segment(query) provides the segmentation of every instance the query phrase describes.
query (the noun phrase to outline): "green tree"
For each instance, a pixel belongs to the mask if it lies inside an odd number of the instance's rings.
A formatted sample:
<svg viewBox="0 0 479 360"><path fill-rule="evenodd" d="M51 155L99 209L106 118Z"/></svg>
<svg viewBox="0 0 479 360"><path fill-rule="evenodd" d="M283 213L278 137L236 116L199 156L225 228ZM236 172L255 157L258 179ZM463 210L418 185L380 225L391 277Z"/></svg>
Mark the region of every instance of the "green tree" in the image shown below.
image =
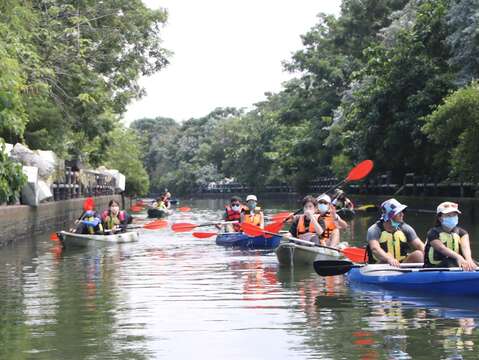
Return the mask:
<svg viewBox="0 0 479 360"><path fill-rule="evenodd" d="M125 192L129 195L145 195L149 189L149 178L142 161L138 135L134 131L122 128L117 128L110 133L112 141L106 151L102 162L106 167L116 169L126 176L126 187Z"/></svg>
<svg viewBox="0 0 479 360"><path fill-rule="evenodd" d="M449 173L453 177L461 180L479 182L479 84L477 81L468 86L458 90L446 97L443 103L431 114L425 117L425 124L422 129L434 143L435 164L445 176Z"/></svg>
<svg viewBox="0 0 479 360"><path fill-rule="evenodd" d="M0 138L0 204L5 203L10 203L15 201L19 196L22 188L25 184L27 179L23 173L21 165L12 161L8 156L6 152L4 143Z"/></svg>

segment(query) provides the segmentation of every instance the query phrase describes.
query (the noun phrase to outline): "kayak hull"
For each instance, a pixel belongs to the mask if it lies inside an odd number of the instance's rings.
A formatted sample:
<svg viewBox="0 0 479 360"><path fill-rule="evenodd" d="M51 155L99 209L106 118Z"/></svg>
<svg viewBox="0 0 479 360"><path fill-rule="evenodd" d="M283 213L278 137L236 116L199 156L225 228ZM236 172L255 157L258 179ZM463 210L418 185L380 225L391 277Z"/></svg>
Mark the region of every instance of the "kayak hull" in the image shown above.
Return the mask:
<svg viewBox="0 0 479 360"><path fill-rule="evenodd" d="M148 218L163 218L168 216L169 215L169 211L155 208L151 208L147 210Z"/></svg>
<svg viewBox="0 0 479 360"><path fill-rule="evenodd" d="M134 231L116 234L108 235L99 235L79 234L62 231L57 234L62 244L65 248L74 247L84 247L99 246L107 244L129 243L138 241L139 236L138 232Z"/></svg>
<svg viewBox="0 0 479 360"><path fill-rule="evenodd" d="M338 251L319 247L302 245L291 242L284 242L279 245L275 251L276 255L281 266L289 267L304 266L310 266L317 260L336 260L342 257Z"/></svg>
<svg viewBox="0 0 479 360"><path fill-rule="evenodd" d="M479 272L451 271L418 271L402 273L386 272L377 272L376 276L373 272L369 273L364 269L366 268L353 268L347 274L347 278L350 283L363 284L387 290L395 290L413 292L419 292L446 296L450 295L471 296L479 296Z"/></svg>
<svg viewBox="0 0 479 360"><path fill-rule="evenodd" d="M276 248L279 244L281 240L282 236L263 237L265 236L251 237L242 233L221 233L216 238L216 244L221 246L242 248L243 249L272 249Z"/></svg>

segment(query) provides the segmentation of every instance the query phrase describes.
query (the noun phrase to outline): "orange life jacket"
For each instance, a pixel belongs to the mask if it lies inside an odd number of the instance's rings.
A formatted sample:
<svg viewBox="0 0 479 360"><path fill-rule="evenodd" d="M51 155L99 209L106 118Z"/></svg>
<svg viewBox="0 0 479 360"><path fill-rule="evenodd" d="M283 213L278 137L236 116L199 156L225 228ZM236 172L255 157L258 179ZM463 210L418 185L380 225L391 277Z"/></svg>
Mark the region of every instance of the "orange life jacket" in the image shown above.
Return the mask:
<svg viewBox="0 0 479 360"><path fill-rule="evenodd" d="M329 212L324 215L319 217L324 220L325 227L324 231L321 237L325 240L329 239L332 233L337 227L335 224L334 219Z"/></svg>
<svg viewBox="0 0 479 360"><path fill-rule="evenodd" d="M245 210L244 217L244 221L242 222L252 224L258 226L260 226L261 222L261 211L260 213L261 208L257 207L256 207L254 211L254 214L251 214L250 210L248 209Z"/></svg>
<svg viewBox="0 0 479 360"><path fill-rule="evenodd" d="M305 217L304 215L300 215L297 226L296 237L300 237L298 236L307 233L316 233L316 230L312 221L310 221L308 230L307 228L306 230L305 223ZM319 220L319 216L318 215L317 220Z"/></svg>

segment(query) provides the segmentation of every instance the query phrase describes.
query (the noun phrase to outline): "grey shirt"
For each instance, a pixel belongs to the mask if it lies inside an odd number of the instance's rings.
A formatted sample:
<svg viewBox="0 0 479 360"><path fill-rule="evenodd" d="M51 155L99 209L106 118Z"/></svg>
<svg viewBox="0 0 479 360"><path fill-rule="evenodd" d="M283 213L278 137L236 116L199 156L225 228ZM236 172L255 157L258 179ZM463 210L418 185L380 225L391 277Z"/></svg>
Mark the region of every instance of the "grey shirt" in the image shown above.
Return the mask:
<svg viewBox="0 0 479 360"><path fill-rule="evenodd" d="M382 231L382 223L379 221L369 227L367 234L367 240L368 242L372 240L379 240ZM408 242L410 242L418 238L418 237L414 229L409 225L405 223L401 223L400 227L399 228L405 235Z"/></svg>

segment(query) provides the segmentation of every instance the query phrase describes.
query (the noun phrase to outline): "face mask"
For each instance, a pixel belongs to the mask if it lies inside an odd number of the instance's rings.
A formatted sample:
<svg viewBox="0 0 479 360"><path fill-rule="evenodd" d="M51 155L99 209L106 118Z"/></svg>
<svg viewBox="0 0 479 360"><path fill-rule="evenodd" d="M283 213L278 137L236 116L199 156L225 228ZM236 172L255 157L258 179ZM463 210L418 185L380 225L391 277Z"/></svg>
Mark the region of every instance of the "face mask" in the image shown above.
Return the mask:
<svg viewBox="0 0 479 360"><path fill-rule="evenodd" d="M240 211L240 205L234 205L231 207L233 211L238 212Z"/></svg>
<svg viewBox="0 0 479 360"><path fill-rule="evenodd" d="M396 221L391 219L391 224L393 228L398 229L401 223L402 222L398 222Z"/></svg>
<svg viewBox="0 0 479 360"><path fill-rule="evenodd" d="M443 226L447 227L449 229L453 229L458 223L458 216L455 216L451 217L446 217L442 218L441 222Z"/></svg>
<svg viewBox="0 0 479 360"><path fill-rule="evenodd" d="M329 208L329 205L327 204L319 204L318 207L319 211L324 214L324 213L328 212Z"/></svg>
<svg viewBox="0 0 479 360"><path fill-rule="evenodd" d="M111 212L115 213L119 212L119 207L115 206L113 206L110 208Z"/></svg>
<svg viewBox="0 0 479 360"><path fill-rule="evenodd" d="M248 206L250 209L255 209L257 204L256 202L250 202L249 201Z"/></svg>

